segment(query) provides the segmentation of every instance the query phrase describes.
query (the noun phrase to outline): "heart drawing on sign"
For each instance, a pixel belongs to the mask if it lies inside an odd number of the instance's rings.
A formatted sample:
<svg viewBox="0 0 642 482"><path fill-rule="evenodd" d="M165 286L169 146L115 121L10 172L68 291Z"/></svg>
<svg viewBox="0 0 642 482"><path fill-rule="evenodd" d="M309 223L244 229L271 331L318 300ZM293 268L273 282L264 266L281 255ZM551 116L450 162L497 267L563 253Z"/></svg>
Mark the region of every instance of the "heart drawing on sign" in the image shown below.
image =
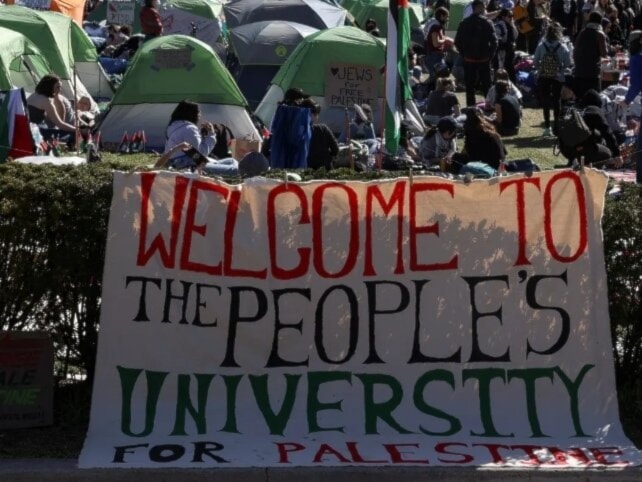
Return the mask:
<svg viewBox="0 0 642 482"><path fill-rule="evenodd" d="M331 72L333 76L336 76L339 71L339 69L337 68L331 68Z"/></svg>

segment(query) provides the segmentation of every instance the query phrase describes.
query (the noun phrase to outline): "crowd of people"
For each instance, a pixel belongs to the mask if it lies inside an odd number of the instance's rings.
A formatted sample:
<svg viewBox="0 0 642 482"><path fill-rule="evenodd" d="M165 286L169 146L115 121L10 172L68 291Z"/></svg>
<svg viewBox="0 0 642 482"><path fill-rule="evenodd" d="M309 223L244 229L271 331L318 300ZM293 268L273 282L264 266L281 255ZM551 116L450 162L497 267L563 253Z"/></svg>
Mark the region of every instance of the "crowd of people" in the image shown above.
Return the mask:
<svg viewBox="0 0 642 482"><path fill-rule="evenodd" d="M426 126L423 131L411 128L405 129L397 152L384 152L384 156L401 158L409 165L441 171L456 172L470 161L482 162L499 170L508 155L502 137L520 135L524 94L518 75L526 69L535 79L535 98L542 113L543 137L557 143L569 166L583 157L585 162L618 168L622 165L621 147L626 140L626 116L642 87L642 62L640 48L642 37L642 10L637 0L471 0L454 36L449 36L450 0L431 0L427 5L431 14L423 24L424 43L414 43L409 53L409 79L416 104ZM254 153L252 161L266 167L277 164L274 159L289 158L288 167L331 168L345 164L341 155L350 152L350 167L366 169L373 167L385 148L374 127L372 107L366 104L352 106L353 116L341 132L333 132L318 120L322 107L298 88L287 92L273 124L263 129L271 134L263 140L260 158ZM159 164L177 169L191 168L212 174L234 174L239 172L239 162L221 142L224 124L201 123L198 105L185 100L179 104L168 122L165 156ZM90 130L94 122L91 102L78 98L76 109L60 93L60 83L55 76L46 76L28 101L30 116L44 127L43 136L51 135L50 129L71 137L78 128ZM140 12L141 32L134 34L129 26L110 25L94 39L99 52L106 56L129 59L143 42L164 34L157 0L147 0ZM630 63L628 94L611 95L610 106L621 114L615 123L605 111L604 72L611 67L624 79L622 63ZM591 134L580 142L569 146L561 133L567 106L575 106ZM376 21L368 19L363 28L374 36L380 35ZM352 150L355 141L364 147L365 157L353 159ZM298 143L290 142L292 119L299 123ZM465 91L465 106L461 104L456 92L460 88ZM638 183L642 180L642 168L638 168Z"/></svg>

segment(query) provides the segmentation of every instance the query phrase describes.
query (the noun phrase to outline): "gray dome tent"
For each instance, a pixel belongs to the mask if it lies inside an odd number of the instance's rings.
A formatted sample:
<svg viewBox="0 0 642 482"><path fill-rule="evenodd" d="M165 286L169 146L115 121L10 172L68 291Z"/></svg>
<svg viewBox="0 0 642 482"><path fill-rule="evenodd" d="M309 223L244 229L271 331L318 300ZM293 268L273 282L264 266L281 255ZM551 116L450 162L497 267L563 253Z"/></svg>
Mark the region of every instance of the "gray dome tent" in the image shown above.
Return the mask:
<svg viewBox="0 0 642 482"><path fill-rule="evenodd" d="M273 21L282 20L295 22L321 29L331 28L344 25L347 11L333 2L324 0L233 0L223 6L227 27L231 30L241 25L263 21Z"/></svg>
<svg viewBox="0 0 642 482"><path fill-rule="evenodd" d="M252 109L256 107L265 94L269 85L281 66L304 38L318 31L316 28L294 22L282 21L262 21L239 26L230 31L229 40L236 57L235 64L232 69L238 85Z"/></svg>

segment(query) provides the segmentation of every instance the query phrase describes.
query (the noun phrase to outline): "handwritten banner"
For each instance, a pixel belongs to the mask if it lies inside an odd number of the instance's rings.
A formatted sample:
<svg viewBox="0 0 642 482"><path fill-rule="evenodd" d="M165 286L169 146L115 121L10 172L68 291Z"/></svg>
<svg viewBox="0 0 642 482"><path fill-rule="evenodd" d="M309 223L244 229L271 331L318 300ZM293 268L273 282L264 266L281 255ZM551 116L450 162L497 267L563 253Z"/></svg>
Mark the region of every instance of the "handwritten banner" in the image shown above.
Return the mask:
<svg viewBox="0 0 642 482"><path fill-rule="evenodd" d="M325 101L328 106L335 106L350 107L355 104L359 105L365 103L373 105L377 99L377 88L381 75L375 67L369 65L338 63L329 63L327 66L325 84Z"/></svg>
<svg viewBox="0 0 642 482"><path fill-rule="evenodd" d="M36 332L0 332L0 429L9 429L33 427L51 425L53 421L53 344L51 339L46 333Z"/></svg>
<svg viewBox="0 0 642 482"><path fill-rule="evenodd" d="M49 10L51 6L51 0L15 0L14 3L16 5L39 10Z"/></svg>
<svg viewBox="0 0 642 482"><path fill-rule="evenodd" d="M193 175L166 173L115 174L104 277L100 336L90 427L79 463L81 467L200 467L388 465L564 467L626 466L640 463L640 454L621 431L615 390L600 223L607 181L604 175L588 169L583 173L566 170L462 183L428 176L366 183L326 181L293 184L254 178L236 187Z"/></svg>
<svg viewBox="0 0 642 482"><path fill-rule="evenodd" d="M107 15L106 20L108 24L134 25L135 16L135 1L125 0L108 0L107 7Z"/></svg>

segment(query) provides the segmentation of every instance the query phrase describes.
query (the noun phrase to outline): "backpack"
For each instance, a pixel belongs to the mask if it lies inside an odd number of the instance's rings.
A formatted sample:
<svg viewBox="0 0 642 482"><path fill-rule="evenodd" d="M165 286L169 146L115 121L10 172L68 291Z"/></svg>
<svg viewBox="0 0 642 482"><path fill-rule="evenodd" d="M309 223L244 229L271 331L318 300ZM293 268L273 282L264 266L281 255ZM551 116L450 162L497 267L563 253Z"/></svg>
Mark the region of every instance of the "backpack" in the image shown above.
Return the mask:
<svg viewBox="0 0 642 482"><path fill-rule="evenodd" d="M538 71L538 76L541 78L557 78L560 72L560 61L556 51L562 46L558 43L555 47L551 49L545 43L541 43L545 50L545 51L541 59Z"/></svg>
<svg viewBox="0 0 642 482"><path fill-rule="evenodd" d="M575 108L571 108L559 119L558 130L558 138L561 144L567 147L574 148L587 141L592 135L592 131L587 125L583 118L582 112Z"/></svg>

